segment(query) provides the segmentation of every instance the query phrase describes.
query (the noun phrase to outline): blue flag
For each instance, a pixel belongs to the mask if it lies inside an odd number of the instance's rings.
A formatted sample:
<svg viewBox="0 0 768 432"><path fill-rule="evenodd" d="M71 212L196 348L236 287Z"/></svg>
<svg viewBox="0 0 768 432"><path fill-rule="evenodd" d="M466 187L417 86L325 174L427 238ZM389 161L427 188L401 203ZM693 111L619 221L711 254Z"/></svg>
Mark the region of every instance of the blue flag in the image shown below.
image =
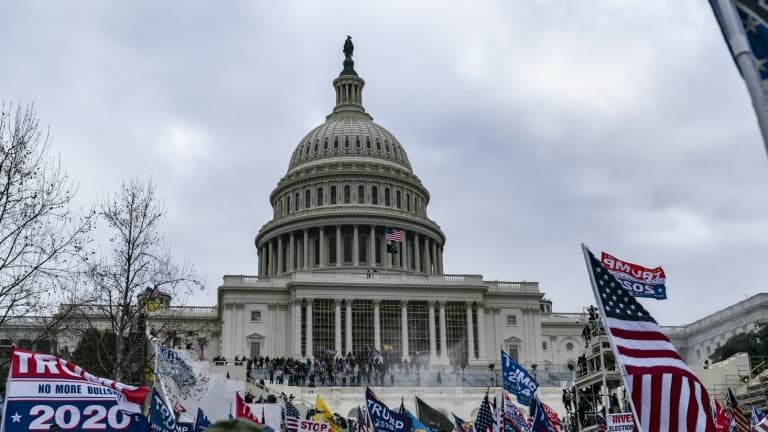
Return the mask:
<svg viewBox="0 0 768 432"><path fill-rule="evenodd" d="M453 413L454 421L456 426L456 430L460 432L475 432L475 430L474 425L470 422L464 420L454 414Z"/></svg>
<svg viewBox="0 0 768 432"><path fill-rule="evenodd" d="M366 388L365 394L367 411L375 432L411 432L411 420L408 416L389 409L384 403L377 399L371 388Z"/></svg>
<svg viewBox="0 0 768 432"><path fill-rule="evenodd" d="M539 386L533 377L529 374L527 370L520 365L516 363L512 357L502 350L501 352L502 366L503 388L510 393L516 395L518 402L524 405L529 405L532 397Z"/></svg>
<svg viewBox="0 0 768 432"><path fill-rule="evenodd" d="M411 421L412 426L411 427L412 432L436 432L431 429L418 420L410 411L406 409L405 413Z"/></svg>
<svg viewBox="0 0 768 432"><path fill-rule="evenodd" d="M177 432L194 432L194 423L190 422L177 422Z"/></svg>
<svg viewBox="0 0 768 432"><path fill-rule="evenodd" d="M155 432L177 432L177 425L173 411L168 407L155 388L153 387L151 392L150 411L150 422L151 430Z"/></svg>
<svg viewBox="0 0 768 432"><path fill-rule="evenodd" d="M196 418L193 431L196 432L201 432L208 428L212 424L201 408L198 407Z"/></svg>

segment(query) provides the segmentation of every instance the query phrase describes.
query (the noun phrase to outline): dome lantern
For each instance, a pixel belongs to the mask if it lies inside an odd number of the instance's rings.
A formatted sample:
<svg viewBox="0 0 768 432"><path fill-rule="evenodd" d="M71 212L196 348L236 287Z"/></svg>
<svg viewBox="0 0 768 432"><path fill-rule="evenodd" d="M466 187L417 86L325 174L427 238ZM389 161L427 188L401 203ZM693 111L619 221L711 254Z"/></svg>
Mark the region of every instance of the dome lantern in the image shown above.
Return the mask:
<svg viewBox="0 0 768 432"><path fill-rule="evenodd" d="M343 69L338 78L332 82L336 92L336 104L332 113L327 117L329 118L338 113L354 112L361 113L371 119L373 118L366 113L362 103L362 90L365 84L364 80L360 78L354 68L354 62L352 58L354 47L352 43L351 36L347 36L343 50L345 57L343 64Z"/></svg>

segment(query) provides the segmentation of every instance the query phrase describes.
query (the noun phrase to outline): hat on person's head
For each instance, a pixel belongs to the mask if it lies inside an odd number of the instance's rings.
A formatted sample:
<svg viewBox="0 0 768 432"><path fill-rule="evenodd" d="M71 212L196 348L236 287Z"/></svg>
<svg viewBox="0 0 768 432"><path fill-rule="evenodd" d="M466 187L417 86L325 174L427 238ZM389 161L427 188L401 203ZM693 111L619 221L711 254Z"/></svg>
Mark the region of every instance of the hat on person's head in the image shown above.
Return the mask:
<svg viewBox="0 0 768 432"><path fill-rule="evenodd" d="M250 421L241 419L235 419L233 420L223 420L215 423L206 429L207 432L264 432L265 429Z"/></svg>

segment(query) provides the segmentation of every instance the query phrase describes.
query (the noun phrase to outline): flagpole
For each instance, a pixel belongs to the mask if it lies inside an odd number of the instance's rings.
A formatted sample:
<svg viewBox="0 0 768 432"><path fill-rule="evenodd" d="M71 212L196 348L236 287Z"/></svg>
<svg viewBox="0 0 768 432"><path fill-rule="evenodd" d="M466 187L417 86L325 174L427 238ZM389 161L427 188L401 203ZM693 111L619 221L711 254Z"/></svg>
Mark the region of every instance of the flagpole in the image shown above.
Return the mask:
<svg viewBox="0 0 768 432"><path fill-rule="evenodd" d="M740 20L735 6L732 0L716 0L722 16L722 25L734 58L741 72L751 98L761 133L765 150L768 156L768 101L764 93L762 80L759 75L743 25Z"/></svg>
<svg viewBox="0 0 768 432"><path fill-rule="evenodd" d="M613 342L613 337L610 328L607 324L605 311L602 303L599 299L599 294L597 290L597 285L595 276L593 272L589 257L589 250L583 242L581 245L589 275L592 288L599 311L599 317L603 322L603 327L606 333L609 337L609 342L615 359L619 367L620 373L626 390L632 387L628 383L626 370L624 364L619 359L621 358L617 348ZM636 427L639 432L643 432L637 410L630 394L628 398L633 413L633 417Z"/></svg>

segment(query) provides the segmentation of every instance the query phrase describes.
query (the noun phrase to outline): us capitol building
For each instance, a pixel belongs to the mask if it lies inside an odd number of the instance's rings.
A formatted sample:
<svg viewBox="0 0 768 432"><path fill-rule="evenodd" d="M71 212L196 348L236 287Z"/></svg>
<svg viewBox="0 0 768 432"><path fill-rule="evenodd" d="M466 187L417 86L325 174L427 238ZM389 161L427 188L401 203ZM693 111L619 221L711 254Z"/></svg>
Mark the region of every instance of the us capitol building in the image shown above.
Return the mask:
<svg viewBox="0 0 768 432"><path fill-rule="evenodd" d="M498 361L500 346L525 363L573 364L584 347L580 335L583 324L572 316L551 315L551 303L543 297L536 282L484 281L481 275L457 275L445 273L443 258L446 236L438 224L428 217L429 191L414 172L405 149L393 134L375 122L362 105L365 82L355 70L350 39L344 46L343 70L333 82L335 105L323 123L307 133L294 149L287 171L269 197L274 217L259 230L255 240L259 260L257 276L226 276L218 290L221 354L228 358L238 355L305 358L335 353L352 353L359 358L375 351L394 358L440 365L486 365Z"/></svg>

